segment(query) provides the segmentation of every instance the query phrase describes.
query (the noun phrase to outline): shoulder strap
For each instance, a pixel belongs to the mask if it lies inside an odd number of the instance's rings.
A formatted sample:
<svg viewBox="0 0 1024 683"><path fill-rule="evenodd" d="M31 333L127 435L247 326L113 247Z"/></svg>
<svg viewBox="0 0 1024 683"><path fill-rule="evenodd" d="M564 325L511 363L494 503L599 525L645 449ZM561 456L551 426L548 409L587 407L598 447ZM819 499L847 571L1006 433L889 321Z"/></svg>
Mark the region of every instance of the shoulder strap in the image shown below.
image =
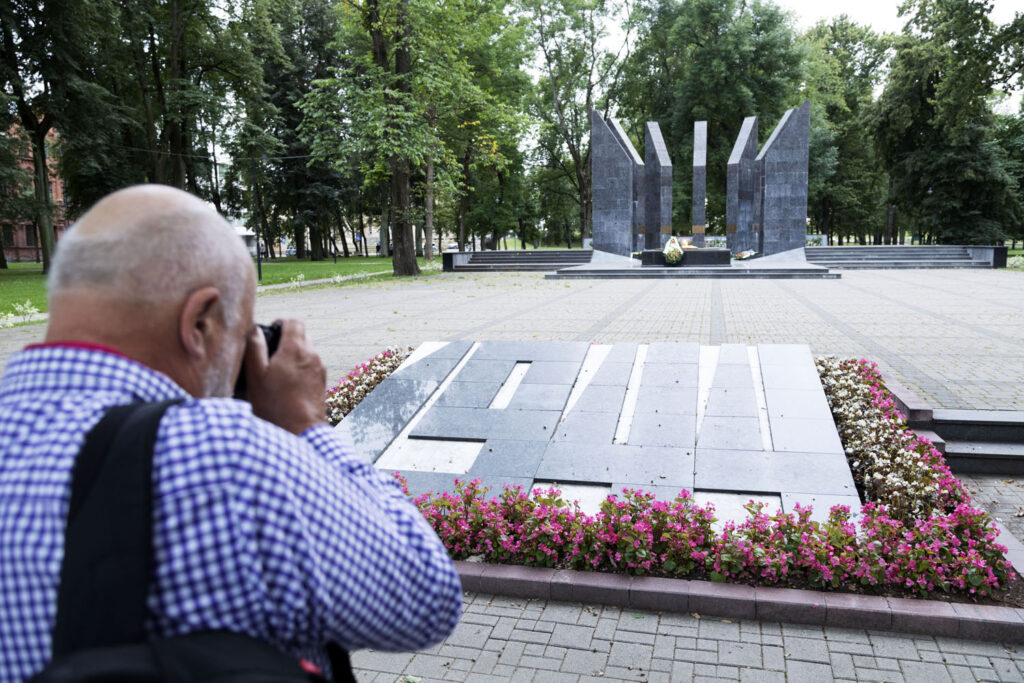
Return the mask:
<svg viewBox="0 0 1024 683"><path fill-rule="evenodd" d="M157 403L136 403L112 408L88 434L73 468L71 498L66 528L52 650L53 658L82 649L143 641L146 602L152 565L152 455L159 423L168 407L183 402L179 399Z"/></svg>

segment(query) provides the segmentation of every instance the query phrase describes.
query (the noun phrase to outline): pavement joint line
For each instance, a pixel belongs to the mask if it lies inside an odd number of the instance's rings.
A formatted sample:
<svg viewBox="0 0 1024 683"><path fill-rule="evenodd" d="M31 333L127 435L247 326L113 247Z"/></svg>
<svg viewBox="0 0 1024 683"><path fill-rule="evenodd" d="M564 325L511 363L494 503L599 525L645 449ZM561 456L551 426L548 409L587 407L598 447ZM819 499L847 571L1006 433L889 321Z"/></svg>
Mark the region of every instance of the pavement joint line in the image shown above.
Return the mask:
<svg viewBox="0 0 1024 683"><path fill-rule="evenodd" d="M646 299L651 292L656 288L658 283L651 283L649 286L637 294L629 298L590 327L576 337L576 341L591 341L595 335L602 331L612 322L619 318L630 309Z"/></svg>
<svg viewBox="0 0 1024 683"><path fill-rule="evenodd" d="M726 331L724 307L722 294L721 281L716 279L712 281L711 296L711 313L710 336L710 344L715 345L726 343L727 336Z"/></svg>
<svg viewBox="0 0 1024 683"><path fill-rule="evenodd" d="M944 404L956 403L956 396L951 393L945 385L907 360L900 353L889 352L872 338L860 332L842 321L809 299L794 291L784 283L779 283L779 288L841 332L857 342L870 351L874 358L895 357L901 366L911 370L919 384L923 386L927 392Z"/></svg>
<svg viewBox="0 0 1024 683"><path fill-rule="evenodd" d="M465 591L520 598L583 603L682 614L696 613L720 618L782 622L788 624L890 631L914 634L1024 644L1024 609L1000 606L953 603L911 598L892 598L801 589L769 587L656 577L633 577L627 575L455 561Z"/></svg>
<svg viewBox="0 0 1024 683"><path fill-rule="evenodd" d="M921 307L909 302L902 302L880 293L874 292L866 288L851 284L850 287L871 296L890 302L932 318L940 322L950 325L955 325L975 333L984 338L996 338L1013 345L1019 344L1019 338L1006 335L994 330L967 322Z"/></svg>

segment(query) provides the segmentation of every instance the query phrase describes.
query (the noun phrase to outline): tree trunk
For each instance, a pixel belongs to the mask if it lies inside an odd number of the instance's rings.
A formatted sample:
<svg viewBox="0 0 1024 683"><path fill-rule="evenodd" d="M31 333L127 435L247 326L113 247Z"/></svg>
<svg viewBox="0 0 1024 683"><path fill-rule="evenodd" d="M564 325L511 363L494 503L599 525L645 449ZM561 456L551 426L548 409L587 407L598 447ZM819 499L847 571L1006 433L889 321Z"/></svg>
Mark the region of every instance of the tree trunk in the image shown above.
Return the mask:
<svg viewBox="0 0 1024 683"><path fill-rule="evenodd" d="M322 230L319 225L314 224L309 226L310 240L310 259L313 261L320 261L324 259Z"/></svg>
<svg viewBox="0 0 1024 683"><path fill-rule="evenodd" d="M380 248L379 255L382 257L390 257L388 246L391 240L389 227L390 219L390 211L389 200L386 196L382 204L379 234Z"/></svg>
<svg viewBox="0 0 1024 683"><path fill-rule="evenodd" d="M297 222L293 222L293 237L295 249L295 255L297 259L304 260L306 256L305 239L306 234L305 227L302 223L295 221Z"/></svg>
<svg viewBox="0 0 1024 683"><path fill-rule="evenodd" d="M466 242L465 225L469 202L468 189L464 188L460 198L459 217L459 251L464 251ZM462 171L464 181L468 184L468 176L472 154L472 137L467 143L463 158Z"/></svg>
<svg viewBox="0 0 1024 683"><path fill-rule="evenodd" d="M46 145L46 137L49 127L40 125L31 135L31 142L34 168L33 181L36 209L36 219L39 229L40 243L42 254L43 272L48 273L51 259L55 245L55 238L49 180L48 175L48 163Z"/></svg>
<svg viewBox="0 0 1024 683"><path fill-rule="evenodd" d="M424 258L429 261L433 259L433 244L434 198L434 189L433 185L434 177L434 163L433 158L428 158L426 170L425 199L424 244Z"/></svg>
<svg viewBox="0 0 1024 683"><path fill-rule="evenodd" d="M369 256L368 249L368 241L365 230L364 218L362 210L362 206L359 209L358 223L359 233L361 238L360 241L363 247L363 254L367 257Z"/></svg>
<svg viewBox="0 0 1024 683"><path fill-rule="evenodd" d="M893 244L894 226L894 206L889 202L886 207L885 241L883 242L887 245Z"/></svg>
<svg viewBox="0 0 1024 683"><path fill-rule="evenodd" d="M345 221L343 216L339 212L339 229L338 231L341 239L344 256L346 258L350 258L350 252L345 233ZM334 250L337 250L336 245Z"/></svg>
<svg viewBox="0 0 1024 683"><path fill-rule="evenodd" d="M417 263L414 249L412 227L410 219L411 211L410 171L408 161L395 156L391 160L391 176L392 204L395 211L395 225L393 235L394 250L393 259L393 274L397 276L414 275L421 274Z"/></svg>

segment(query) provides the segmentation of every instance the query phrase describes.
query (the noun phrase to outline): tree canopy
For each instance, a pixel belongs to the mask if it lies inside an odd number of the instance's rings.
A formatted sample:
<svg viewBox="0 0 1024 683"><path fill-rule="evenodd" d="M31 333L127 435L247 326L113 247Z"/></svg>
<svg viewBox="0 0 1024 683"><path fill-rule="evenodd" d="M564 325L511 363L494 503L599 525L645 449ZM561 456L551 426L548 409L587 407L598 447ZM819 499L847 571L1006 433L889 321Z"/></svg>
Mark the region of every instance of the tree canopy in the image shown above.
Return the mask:
<svg viewBox="0 0 1024 683"><path fill-rule="evenodd" d="M690 166L694 120L708 120L708 232L724 233L726 161L744 116L757 115L762 143L786 109L812 99L809 229L834 241L893 242L910 235L923 241L977 243L1024 237L1024 114L999 103L1024 81L1024 13L1003 25L993 22L991 0L905 0L900 9L906 25L898 35L880 34L841 15L801 31L791 16L770 0L247 0L235 4L211 0L0 0L0 94L6 134L0 144L1 222L31 221L39 227L45 262L53 248L53 203L46 173L25 173L58 162L71 218L118 187L143 182L170 183L210 201L224 214L248 223L277 257L282 237L294 244L298 258L368 255L367 228L376 231L396 274L417 274L416 253L429 257L446 244L496 245L508 234L538 243L579 246L590 230L589 110L618 117L642 154L644 122L659 121L674 167L674 232L687 235L690 227Z"/></svg>

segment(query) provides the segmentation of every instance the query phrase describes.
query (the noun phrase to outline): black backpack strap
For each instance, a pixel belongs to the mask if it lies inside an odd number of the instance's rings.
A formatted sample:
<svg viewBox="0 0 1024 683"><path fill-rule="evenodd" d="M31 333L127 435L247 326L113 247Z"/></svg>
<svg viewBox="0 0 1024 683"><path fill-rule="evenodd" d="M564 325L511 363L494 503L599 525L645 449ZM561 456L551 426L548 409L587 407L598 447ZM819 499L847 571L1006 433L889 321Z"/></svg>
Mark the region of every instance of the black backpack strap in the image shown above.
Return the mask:
<svg viewBox="0 0 1024 683"><path fill-rule="evenodd" d="M66 528L52 650L53 658L83 649L142 642L145 638L144 625L147 596L152 566L152 455L160 420L168 407L183 402L179 399L157 403L136 403L112 408L88 434L73 468L71 498Z"/></svg>

